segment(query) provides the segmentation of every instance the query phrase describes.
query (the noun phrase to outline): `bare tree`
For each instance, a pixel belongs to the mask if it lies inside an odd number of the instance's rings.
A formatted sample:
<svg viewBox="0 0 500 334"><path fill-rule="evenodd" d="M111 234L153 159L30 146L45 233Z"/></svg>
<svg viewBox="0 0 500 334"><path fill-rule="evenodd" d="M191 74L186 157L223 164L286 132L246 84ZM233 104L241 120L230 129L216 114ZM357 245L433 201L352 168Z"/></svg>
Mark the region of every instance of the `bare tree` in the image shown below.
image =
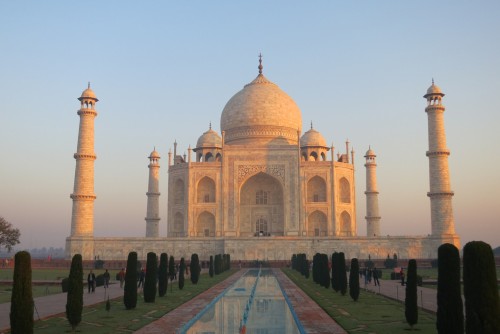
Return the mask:
<svg viewBox="0 0 500 334"><path fill-rule="evenodd" d="M3 217L0 217L0 248L5 247L9 252L11 251L13 246L19 243L20 232L19 229L16 229L12 227L11 223L7 222Z"/></svg>

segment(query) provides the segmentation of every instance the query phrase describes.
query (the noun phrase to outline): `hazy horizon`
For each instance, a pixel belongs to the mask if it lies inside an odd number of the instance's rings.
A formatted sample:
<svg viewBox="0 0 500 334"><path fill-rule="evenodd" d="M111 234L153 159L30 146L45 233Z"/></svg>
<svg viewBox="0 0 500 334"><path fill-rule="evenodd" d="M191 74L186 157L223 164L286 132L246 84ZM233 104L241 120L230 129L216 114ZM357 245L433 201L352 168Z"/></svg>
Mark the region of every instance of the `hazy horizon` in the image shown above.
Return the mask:
<svg viewBox="0 0 500 334"><path fill-rule="evenodd" d="M500 142L500 46L498 42L500 2L484 1L480 4L448 1L392 2L350 2L322 1L311 3L288 1L236 3L114 2L87 1L84 5L60 1L0 2L0 10L6 14L0 23L1 63L0 156L0 215L21 231L21 248L63 247L70 232L73 185L79 118L76 113L80 106L77 100L89 81L98 99L95 123L95 207L94 237L144 236L148 179L148 156L155 146L160 155L160 236L166 236L168 152L176 139L181 154L195 147L198 137L210 127L220 133L220 116L226 102L258 74L258 54L262 51L264 75L291 96L302 111L302 133L308 130L311 123L337 151L344 154L346 138L355 149L357 215L358 236L366 236L364 155L370 145L377 155L377 173L382 235L426 235L431 234L429 190L426 100L422 98L433 79L446 95L443 99L451 182L456 233L461 237L462 248L470 240L484 240L494 248L500 245L500 205L497 195L500 183L496 168L500 163L497 146Z"/></svg>

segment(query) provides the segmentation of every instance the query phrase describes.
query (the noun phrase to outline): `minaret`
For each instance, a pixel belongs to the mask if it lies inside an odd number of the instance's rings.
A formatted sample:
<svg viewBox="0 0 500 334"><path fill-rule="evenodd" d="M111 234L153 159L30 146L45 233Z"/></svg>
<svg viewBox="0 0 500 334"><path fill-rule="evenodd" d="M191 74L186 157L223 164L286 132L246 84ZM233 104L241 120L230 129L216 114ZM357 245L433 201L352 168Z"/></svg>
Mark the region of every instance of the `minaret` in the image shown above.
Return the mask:
<svg viewBox="0 0 500 334"><path fill-rule="evenodd" d="M444 95L439 87L434 84L434 80L432 80L432 85L428 88L427 94L423 97L427 99L428 104L425 110L428 116L428 131L429 149L426 154L429 159L430 191L428 194L431 204L431 214L432 236L454 236L455 232L452 205L452 197L454 194L450 189L450 181L448 163L448 157L450 154L446 144L446 137L444 125L444 114L445 108L440 101Z"/></svg>
<svg viewBox="0 0 500 334"><path fill-rule="evenodd" d="M380 222L381 218L379 212L378 200L378 196L376 170L377 165L375 160L376 156L373 150L369 148L364 157L366 158L366 162L364 166L366 167L366 189L365 193L366 197L366 216L365 218L367 222L367 237L376 237L380 235Z"/></svg>
<svg viewBox="0 0 500 334"><path fill-rule="evenodd" d="M160 156L155 149L149 156L150 164L148 165L149 171L149 179L147 197L147 215L145 219L146 221L146 237L159 237L159 223L160 219L159 214L159 198L160 194L159 189L159 169L160 167L159 162Z"/></svg>
<svg viewBox="0 0 500 334"><path fill-rule="evenodd" d="M97 115L95 108L95 104L98 100L90 87L90 82L88 87L78 99L81 103L81 107L77 113L80 117L78 142L77 151L74 155L76 161L74 185L74 192L69 196L73 199L71 230L71 237L93 237L93 233L94 217L93 213L95 196L94 191L94 162L96 158L94 151L94 120Z"/></svg>

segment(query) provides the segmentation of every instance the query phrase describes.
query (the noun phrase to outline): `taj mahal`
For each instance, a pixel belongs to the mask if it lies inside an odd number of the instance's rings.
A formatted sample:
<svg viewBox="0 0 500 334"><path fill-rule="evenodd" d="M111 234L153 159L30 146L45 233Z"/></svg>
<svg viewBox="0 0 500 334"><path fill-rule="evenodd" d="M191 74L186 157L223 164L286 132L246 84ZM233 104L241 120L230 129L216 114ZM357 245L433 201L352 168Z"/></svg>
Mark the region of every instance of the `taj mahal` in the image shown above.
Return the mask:
<svg viewBox="0 0 500 334"><path fill-rule="evenodd" d="M189 258L192 253L197 253L201 260L207 260L210 255L228 253L232 260L289 260L294 253L306 253L310 258L317 252L329 254L335 251L344 252L347 258L382 258L397 253L400 258L436 258L439 245L448 242L460 247L460 239L455 232L448 164L449 151L446 145L442 99L444 95L439 87L432 82L426 93L428 126L429 193L431 214L430 233L425 236L380 236L381 215L379 211L375 152L370 147L365 155L366 183L366 217L356 217L355 154L347 141L342 149L328 146L324 137L310 123L303 133L302 112L292 98L264 76L261 56L259 57L258 76L229 99L221 113L219 133L210 126L198 139L195 148L189 147L187 156L178 154L176 141L168 156L168 198L166 207L160 206L160 154L155 150L149 154L149 177L144 237L94 237L94 160L94 124L98 99L90 86L79 96L80 106L78 113L80 118L73 194L69 195L72 200L71 234L66 240L66 254L68 258L79 252L86 261L97 257L108 260L124 260L132 250L143 260L148 252L167 253L177 258ZM366 224L366 236L357 236L357 224Z"/></svg>

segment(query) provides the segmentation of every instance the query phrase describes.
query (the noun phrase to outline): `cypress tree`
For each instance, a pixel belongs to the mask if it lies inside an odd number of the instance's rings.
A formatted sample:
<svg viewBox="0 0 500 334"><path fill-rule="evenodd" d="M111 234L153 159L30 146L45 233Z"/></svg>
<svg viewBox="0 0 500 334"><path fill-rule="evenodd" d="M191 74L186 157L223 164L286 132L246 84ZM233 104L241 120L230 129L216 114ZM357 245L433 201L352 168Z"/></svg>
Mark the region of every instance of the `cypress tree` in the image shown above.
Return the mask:
<svg viewBox="0 0 500 334"><path fill-rule="evenodd" d="M340 291L339 278L339 253L335 252L333 253L332 254L332 271L331 276L332 289L336 292Z"/></svg>
<svg viewBox="0 0 500 334"><path fill-rule="evenodd" d="M156 295L156 284L158 275L157 272L157 255L153 252L149 252L147 255L146 269L146 273L144 285L144 301L147 303L154 303Z"/></svg>
<svg viewBox="0 0 500 334"><path fill-rule="evenodd" d="M231 267L231 263L230 254L227 254L227 262L228 260L227 266L227 270L230 270Z"/></svg>
<svg viewBox="0 0 500 334"><path fill-rule="evenodd" d="M162 297L166 295L168 284L168 255L165 253L161 253L160 258L160 263L158 277L159 278L158 285L158 289L159 297Z"/></svg>
<svg viewBox="0 0 500 334"><path fill-rule="evenodd" d="M170 279L171 283L170 282L171 288L171 293L172 291L172 282L175 276L175 266L174 257L171 255L169 259L168 266L168 275Z"/></svg>
<svg viewBox="0 0 500 334"><path fill-rule="evenodd" d="M213 277L214 275L214 262L212 254L210 257L209 268L209 273L210 277Z"/></svg>
<svg viewBox="0 0 500 334"><path fill-rule="evenodd" d="M309 261L306 259L304 259L303 264L304 275L306 279L308 279L310 275L309 266Z"/></svg>
<svg viewBox="0 0 500 334"><path fill-rule="evenodd" d="M495 265L493 252L489 244L481 241L472 241L465 245L463 253L463 275L465 302L466 322L466 333L482 333L489 334L498 333L500 329L500 305Z"/></svg>
<svg viewBox="0 0 500 334"><path fill-rule="evenodd" d="M191 275L191 281L193 284L197 284L198 282L201 269L200 267L198 255L195 253L191 255L190 269Z"/></svg>
<svg viewBox="0 0 500 334"><path fill-rule="evenodd" d="M218 255L215 255L214 268L215 274L218 275L221 273L220 264L220 254L216 254Z"/></svg>
<svg viewBox="0 0 500 334"><path fill-rule="evenodd" d="M325 288L329 288L331 279L330 276L330 272L328 264L329 263L328 256L327 254L322 254L322 271L321 273L324 285Z"/></svg>
<svg viewBox="0 0 500 334"><path fill-rule="evenodd" d="M184 258L181 258L179 269L179 276L178 285L180 290L182 290L184 286L184 281L185 263Z"/></svg>
<svg viewBox="0 0 500 334"><path fill-rule="evenodd" d="M417 294L417 277L416 260L412 259L408 261L407 279L406 286L405 309L405 315L407 323L412 327L417 323L418 319Z"/></svg>
<svg viewBox="0 0 500 334"><path fill-rule="evenodd" d="M82 317L83 305L83 277L82 256L79 254L75 254L72 259L70 271L68 281L68 287L66 309L66 316L71 326L73 331L75 330L77 325L81 322Z"/></svg>
<svg viewBox="0 0 500 334"><path fill-rule="evenodd" d="M345 256L343 252L340 252L338 256L339 256L338 266L339 276L339 285L340 291L342 295L345 295L347 291L347 276L346 269Z"/></svg>
<svg viewBox="0 0 500 334"><path fill-rule="evenodd" d="M317 271L318 273L318 257L319 253L316 253L313 257L312 263L313 261L312 272L312 276L313 282L318 283L319 283L318 278Z"/></svg>
<svg viewBox="0 0 500 334"><path fill-rule="evenodd" d="M291 260L291 265L292 269L297 270L297 254L293 254Z"/></svg>
<svg viewBox="0 0 500 334"><path fill-rule="evenodd" d="M437 301L437 317L436 326L438 333L445 334L463 334L464 330L464 322L463 307L461 295L460 272L460 262L459 251L454 245L447 243L442 245L438 249L438 278Z"/></svg>
<svg viewBox="0 0 500 334"><path fill-rule="evenodd" d="M124 297L124 304L127 310L133 309L136 307L137 301L137 252L130 252L128 256L127 263L127 267L125 276Z"/></svg>
<svg viewBox="0 0 500 334"><path fill-rule="evenodd" d="M353 258L352 260L351 258L351 264L349 278L349 293L351 297L354 301L357 301L359 297L360 290L359 281L359 265L358 260L357 258Z"/></svg>
<svg viewBox="0 0 500 334"><path fill-rule="evenodd" d="M32 293L32 283L31 260L30 252L20 251L15 256L12 293L11 298L10 318L11 334L28 334L33 333L33 325L34 327L33 315L34 305Z"/></svg>

